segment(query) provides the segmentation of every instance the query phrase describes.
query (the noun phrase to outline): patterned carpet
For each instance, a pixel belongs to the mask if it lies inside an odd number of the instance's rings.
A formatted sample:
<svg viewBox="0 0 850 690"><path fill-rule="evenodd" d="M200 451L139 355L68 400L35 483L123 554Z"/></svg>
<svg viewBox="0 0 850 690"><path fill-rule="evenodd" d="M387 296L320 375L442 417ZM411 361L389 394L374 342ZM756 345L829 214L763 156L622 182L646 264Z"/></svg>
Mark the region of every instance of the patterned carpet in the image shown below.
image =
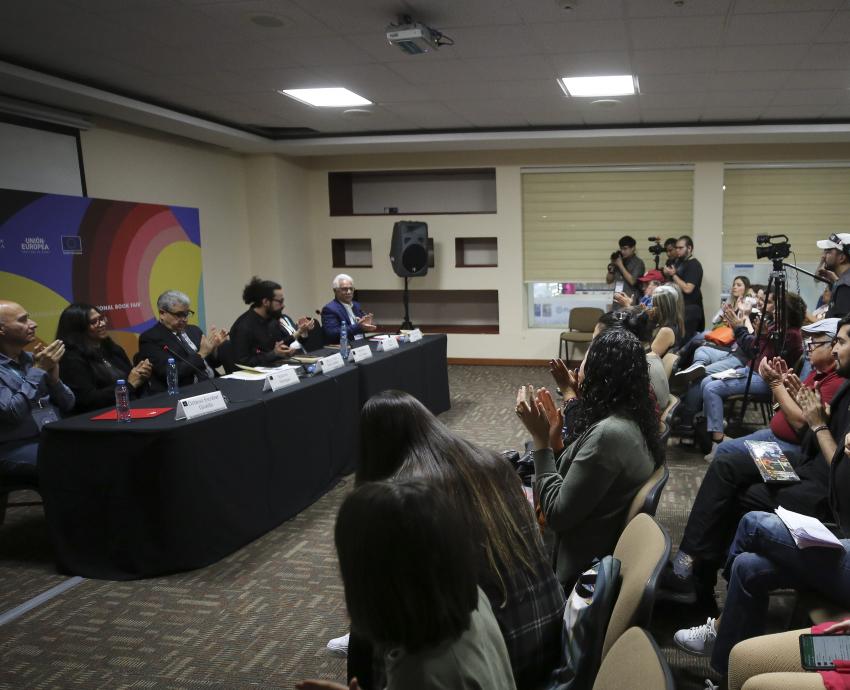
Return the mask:
<svg viewBox="0 0 850 690"><path fill-rule="evenodd" d="M344 680L345 661L325 651L326 641L347 631L342 587L338 576L332 537L336 510L352 483L347 478L311 508L221 562L200 570L162 578L123 583L88 580L0 628L0 688L292 688L295 682L308 676ZM475 442L495 449L520 448L526 436L512 411L516 389L521 384L551 385L543 368L450 366L452 409L440 419ZM55 573L41 507L37 506L9 507L5 524L0 529L0 614L67 579ZM662 497L658 518L677 543L706 465L700 455L671 446L669 456L671 478ZM660 608L652 629L673 667L679 688L703 688L707 670L706 661L670 650L672 629L699 623L686 608ZM22 493L12 496L13 503L38 500L36 494Z"/></svg>

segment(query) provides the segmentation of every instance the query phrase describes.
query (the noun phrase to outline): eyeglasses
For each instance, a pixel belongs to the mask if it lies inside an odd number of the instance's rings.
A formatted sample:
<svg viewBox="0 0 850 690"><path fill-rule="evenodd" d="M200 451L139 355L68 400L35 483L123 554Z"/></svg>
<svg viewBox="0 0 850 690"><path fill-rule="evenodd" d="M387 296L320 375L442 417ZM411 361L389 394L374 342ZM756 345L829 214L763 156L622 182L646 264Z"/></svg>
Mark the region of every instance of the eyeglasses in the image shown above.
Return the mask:
<svg viewBox="0 0 850 690"><path fill-rule="evenodd" d="M108 318L104 315L99 315L99 316L89 319L89 324L92 326L96 326L102 323L108 323Z"/></svg>
<svg viewBox="0 0 850 690"><path fill-rule="evenodd" d="M284 299L282 298L272 298L270 301L273 303L278 303L282 304L284 303Z"/></svg>
<svg viewBox="0 0 850 690"><path fill-rule="evenodd" d="M353 292L355 288L351 287L338 287L337 290L344 292Z"/></svg>
<svg viewBox="0 0 850 690"><path fill-rule="evenodd" d="M805 339L804 344L806 351L810 353L819 347L823 345L832 345L834 340L814 341L810 339Z"/></svg>
<svg viewBox="0 0 850 690"><path fill-rule="evenodd" d="M187 319L192 317L196 313L192 310L189 310L177 312L172 312L167 310L163 310L164 312L169 314L179 319Z"/></svg>

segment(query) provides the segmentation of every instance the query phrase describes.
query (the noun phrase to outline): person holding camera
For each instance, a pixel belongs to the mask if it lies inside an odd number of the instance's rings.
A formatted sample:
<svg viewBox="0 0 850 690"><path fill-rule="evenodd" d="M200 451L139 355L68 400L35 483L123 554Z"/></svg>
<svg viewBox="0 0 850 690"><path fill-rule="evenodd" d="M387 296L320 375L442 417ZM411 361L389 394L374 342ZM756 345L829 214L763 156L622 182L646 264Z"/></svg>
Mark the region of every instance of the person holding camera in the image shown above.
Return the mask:
<svg viewBox="0 0 850 690"><path fill-rule="evenodd" d="M670 282L675 283L681 290L684 296L684 316L685 332L683 340L686 342L696 333L704 330L705 322L701 289L701 284L703 276L703 269L699 261L692 256L694 246L691 237L684 235L677 239L676 249L679 260L673 265L664 267L663 272Z"/></svg>
<svg viewBox="0 0 850 690"><path fill-rule="evenodd" d="M632 237L627 235L619 239L619 251L612 253L611 260L607 268L606 283L611 284L617 282L622 282L622 292L631 298L637 287L639 277L645 274L645 265L643 260L636 256L636 240Z"/></svg>
<svg viewBox="0 0 850 690"><path fill-rule="evenodd" d="M817 273L822 277L832 281L831 295L828 308L825 315L828 319L832 317L841 318L850 312L850 250L850 234L838 234L832 233L827 240L818 241L816 246L823 251L821 262L822 266Z"/></svg>

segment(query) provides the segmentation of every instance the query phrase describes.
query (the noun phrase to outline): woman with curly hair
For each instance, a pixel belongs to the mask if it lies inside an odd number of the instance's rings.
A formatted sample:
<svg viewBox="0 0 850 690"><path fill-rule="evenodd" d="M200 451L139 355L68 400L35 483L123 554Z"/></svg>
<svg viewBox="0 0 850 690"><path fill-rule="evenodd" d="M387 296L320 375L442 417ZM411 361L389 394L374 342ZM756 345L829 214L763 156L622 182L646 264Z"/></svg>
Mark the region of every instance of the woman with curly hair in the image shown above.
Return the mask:
<svg viewBox="0 0 850 690"><path fill-rule="evenodd" d="M548 527L556 533L556 573L564 588L571 588L581 573L594 559L611 553L624 526L625 515L634 496L663 460L663 450L659 436L659 422L655 405L651 403L648 369L643 346L635 336L621 328L611 328L592 341L579 375L578 406L567 446L556 462L550 441L550 422L546 412L553 408L551 397L545 388L535 392L531 386L520 388L515 411L533 438L537 494Z"/></svg>

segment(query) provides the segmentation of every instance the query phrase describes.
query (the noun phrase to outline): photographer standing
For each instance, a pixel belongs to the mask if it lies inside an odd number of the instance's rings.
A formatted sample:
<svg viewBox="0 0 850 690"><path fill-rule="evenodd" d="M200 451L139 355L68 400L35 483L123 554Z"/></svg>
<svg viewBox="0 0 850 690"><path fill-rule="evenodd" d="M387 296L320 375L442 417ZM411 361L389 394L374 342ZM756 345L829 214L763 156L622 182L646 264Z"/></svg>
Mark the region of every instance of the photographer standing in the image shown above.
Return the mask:
<svg viewBox="0 0 850 690"><path fill-rule="evenodd" d="M623 284L623 291L630 299L635 292L639 277L645 273L645 265L642 259L636 257L636 240L630 236L625 236L619 239L620 250L611 254L611 261L607 268L606 283L611 284L621 280Z"/></svg>
<svg viewBox="0 0 850 690"><path fill-rule="evenodd" d="M704 330L704 317L701 284L703 276L703 270L699 261L692 256L693 250L693 241L689 236L683 235L677 239L676 248L678 259L674 265L664 267L663 272L668 279L680 288L684 296L684 323L685 327L684 342L686 342L696 333Z"/></svg>

